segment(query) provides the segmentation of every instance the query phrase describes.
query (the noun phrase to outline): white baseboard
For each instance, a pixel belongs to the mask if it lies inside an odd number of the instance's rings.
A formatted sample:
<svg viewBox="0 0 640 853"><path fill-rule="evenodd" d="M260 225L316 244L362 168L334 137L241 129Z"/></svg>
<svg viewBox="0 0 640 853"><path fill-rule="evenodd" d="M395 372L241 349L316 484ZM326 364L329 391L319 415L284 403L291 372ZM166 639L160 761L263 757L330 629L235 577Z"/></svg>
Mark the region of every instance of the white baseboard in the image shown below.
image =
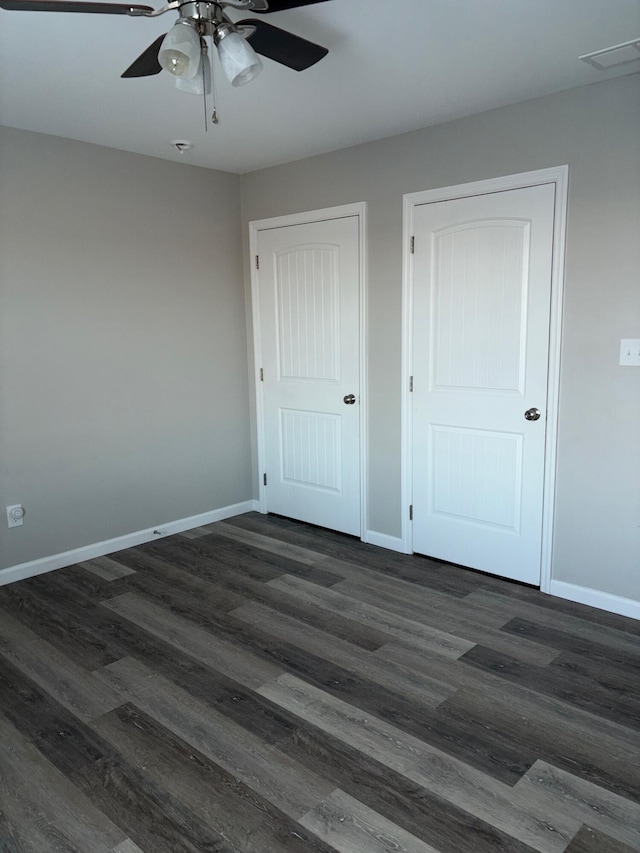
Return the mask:
<svg viewBox="0 0 640 853"><path fill-rule="evenodd" d="M154 527L54 555L0 570L0 586L109 554L149 542L153 540L226 519L241 514L259 509L258 501L250 500L240 503L224 507L205 513L174 521Z"/></svg>
<svg viewBox="0 0 640 853"><path fill-rule="evenodd" d="M367 530L362 539L363 542L394 551L402 553L405 553L402 537L395 537L380 533L375 531Z"/></svg>
<svg viewBox="0 0 640 853"><path fill-rule="evenodd" d="M634 619L640 619L640 601L614 595L601 591L555 580L550 583L549 593L558 597L597 608Z"/></svg>

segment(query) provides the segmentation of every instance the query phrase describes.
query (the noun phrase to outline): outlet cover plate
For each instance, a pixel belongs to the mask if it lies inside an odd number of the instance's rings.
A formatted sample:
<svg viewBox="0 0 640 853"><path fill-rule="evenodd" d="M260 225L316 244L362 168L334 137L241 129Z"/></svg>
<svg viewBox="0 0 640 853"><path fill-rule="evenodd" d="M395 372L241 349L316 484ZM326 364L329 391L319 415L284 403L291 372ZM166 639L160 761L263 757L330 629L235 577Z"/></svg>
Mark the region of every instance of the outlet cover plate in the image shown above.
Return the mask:
<svg viewBox="0 0 640 853"><path fill-rule="evenodd" d="M8 527L11 528L23 525L25 512L23 507L19 505L6 506L6 509Z"/></svg>
<svg viewBox="0 0 640 853"><path fill-rule="evenodd" d="M640 366L640 339L621 339L620 344L620 359L619 364L623 366Z"/></svg>

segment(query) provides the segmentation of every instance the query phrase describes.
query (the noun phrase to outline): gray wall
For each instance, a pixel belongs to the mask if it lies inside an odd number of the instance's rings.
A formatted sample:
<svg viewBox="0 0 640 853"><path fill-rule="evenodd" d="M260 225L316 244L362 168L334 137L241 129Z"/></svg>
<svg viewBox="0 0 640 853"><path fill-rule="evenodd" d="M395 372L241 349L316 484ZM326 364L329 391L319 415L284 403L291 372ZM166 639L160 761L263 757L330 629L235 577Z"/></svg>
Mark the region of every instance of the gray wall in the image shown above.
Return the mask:
<svg viewBox="0 0 640 853"><path fill-rule="evenodd" d="M400 534L401 199L404 193L567 163L571 169L553 575L556 579L640 600L640 369L618 367L619 338L640 336L640 78L635 75L509 107L441 126L238 177L45 136L0 128L0 506L23 502L28 514L24 527L10 530L0 520L0 569L246 500L253 494L247 352L241 240L249 220L359 201L369 204L369 400L370 404L369 529L395 536Z"/></svg>
<svg viewBox="0 0 640 853"><path fill-rule="evenodd" d="M619 338L640 336L640 76L634 75L535 100L431 128L245 175L242 179L242 207L245 235L250 220L360 201L369 204L369 282L368 303L370 460L369 465L369 529L393 536L400 536L401 203L405 193L564 164L570 165L570 183L553 578L640 601L640 368L618 367Z"/></svg>
<svg viewBox="0 0 640 853"><path fill-rule="evenodd" d="M241 253L238 177L47 136L0 128L0 508L0 568L6 567L236 503L251 498L246 340ZM28 513L23 527L7 530L4 506L22 502Z"/></svg>

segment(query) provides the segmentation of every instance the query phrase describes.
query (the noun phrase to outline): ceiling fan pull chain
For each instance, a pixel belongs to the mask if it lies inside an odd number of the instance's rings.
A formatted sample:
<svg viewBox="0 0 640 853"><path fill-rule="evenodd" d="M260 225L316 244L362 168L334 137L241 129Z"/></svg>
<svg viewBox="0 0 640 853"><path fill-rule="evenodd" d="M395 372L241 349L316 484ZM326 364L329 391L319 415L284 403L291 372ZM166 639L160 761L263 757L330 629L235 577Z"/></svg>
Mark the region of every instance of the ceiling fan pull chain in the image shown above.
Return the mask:
<svg viewBox="0 0 640 853"><path fill-rule="evenodd" d="M203 97L204 125L205 133L208 132L207 113L207 103L206 80L206 72L204 60L204 56L206 55L206 48L205 43L203 38L203 52L202 50L203 61L201 62L201 66Z"/></svg>
<svg viewBox="0 0 640 853"><path fill-rule="evenodd" d="M215 125L219 124L219 121L217 113L216 98L216 72L214 72L214 61L211 64L211 95L213 108L211 118L211 122ZM212 48L212 54L215 55L213 48L215 47L213 37L211 34Z"/></svg>

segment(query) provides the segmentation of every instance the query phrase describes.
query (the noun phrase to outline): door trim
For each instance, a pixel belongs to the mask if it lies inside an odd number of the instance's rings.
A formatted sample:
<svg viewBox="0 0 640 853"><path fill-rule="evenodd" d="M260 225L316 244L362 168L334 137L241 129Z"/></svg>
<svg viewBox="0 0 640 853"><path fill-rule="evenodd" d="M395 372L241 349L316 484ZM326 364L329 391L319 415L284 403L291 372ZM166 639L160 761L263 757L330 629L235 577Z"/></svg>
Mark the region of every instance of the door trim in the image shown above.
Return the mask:
<svg viewBox="0 0 640 853"><path fill-rule="evenodd" d="M550 592L553 549L553 532L558 420L565 247L569 167L566 165L408 194L403 195L403 253L401 401L402 544L404 553L413 553L413 527L410 518L413 490L412 457L412 401L410 389L410 378L413 373L412 357L413 285L413 256L411 252L411 238L414 233L414 211L418 205L553 183L556 189L554 219L551 285L549 362L547 397L547 431L545 447L540 586L543 592Z"/></svg>
<svg viewBox="0 0 640 853"><path fill-rule="evenodd" d="M263 384L260 380L260 368L262 364L262 350L258 285L255 261L260 231L270 229L356 216L358 220L359 246L359 333L360 385L359 424L360 432L360 538L364 540L366 530L367 508L367 457L368 443L366 385L366 315L367 247L366 241L367 229L367 202L363 202L252 221L249 224L249 243L251 278L251 312L253 331L255 394L256 406L256 427L259 500L259 512L267 513L266 491L262 477L266 461L264 419Z"/></svg>

